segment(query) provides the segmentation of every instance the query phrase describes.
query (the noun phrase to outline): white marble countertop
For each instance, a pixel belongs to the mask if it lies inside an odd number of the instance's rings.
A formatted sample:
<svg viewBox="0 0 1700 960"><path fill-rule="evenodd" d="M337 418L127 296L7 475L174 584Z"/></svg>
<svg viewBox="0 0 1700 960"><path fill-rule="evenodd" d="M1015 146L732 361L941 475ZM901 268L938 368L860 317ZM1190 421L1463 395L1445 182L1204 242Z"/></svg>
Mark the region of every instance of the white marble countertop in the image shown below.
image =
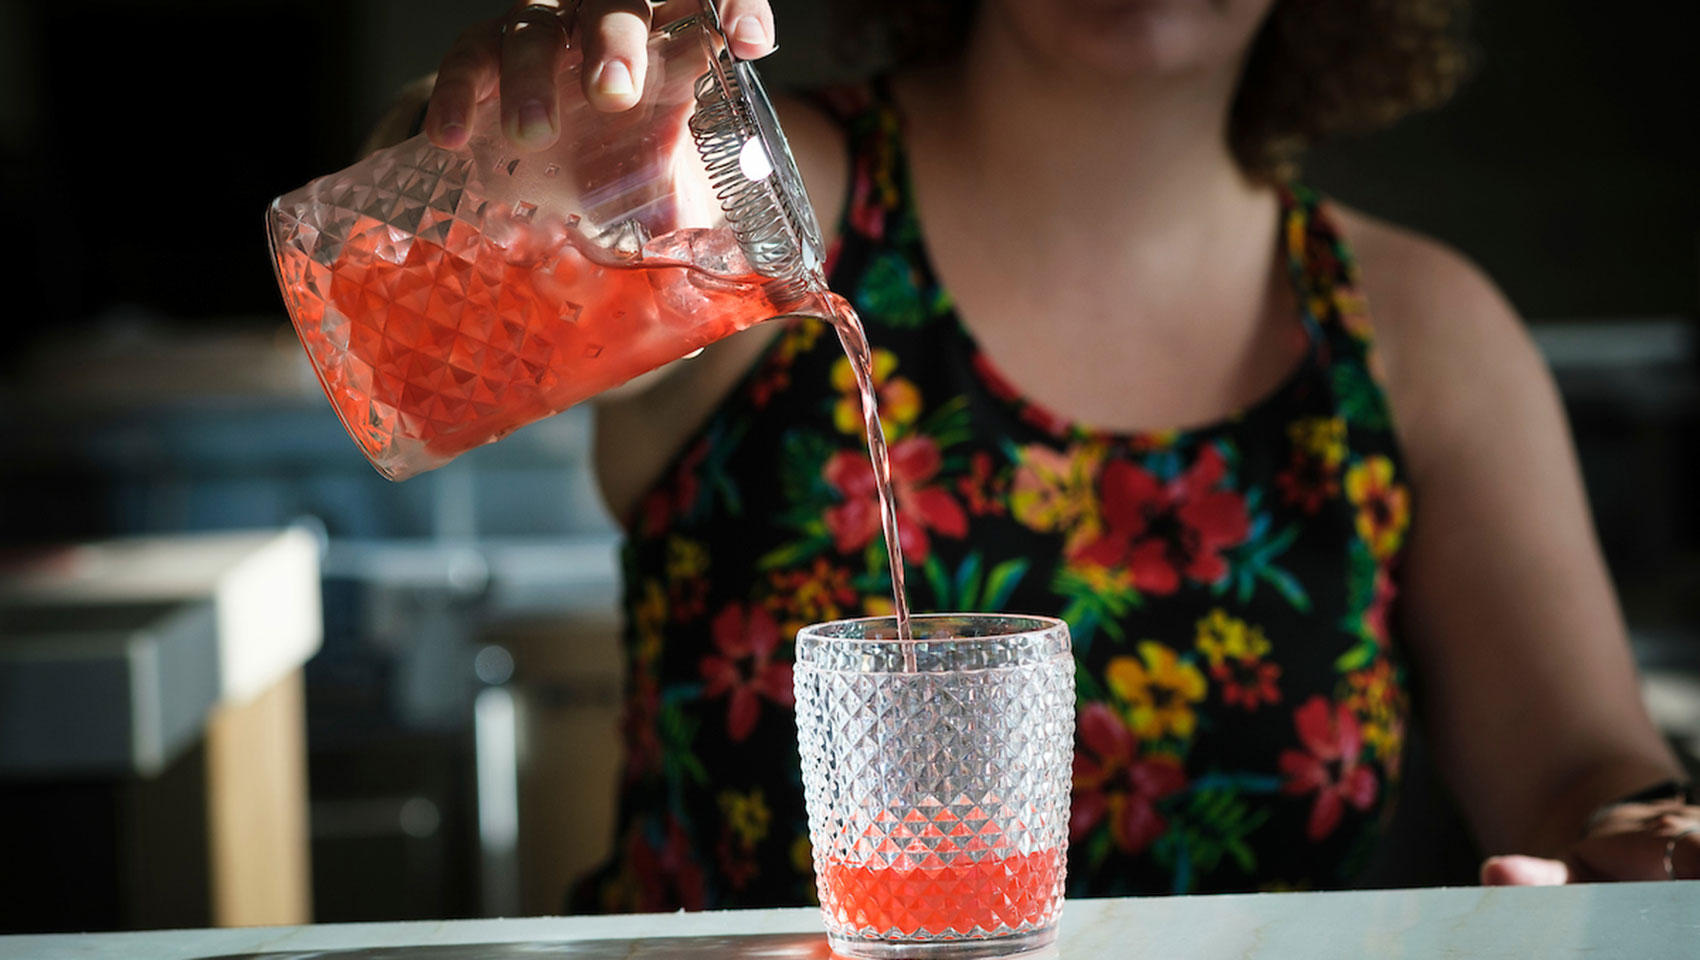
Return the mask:
<svg viewBox="0 0 1700 960"><path fill-rule="evenodd" d="M1065 908L1059 946L1038 956L1156 960L1380 960L1384 958L1469 958L1473 960L1616 960L1694 960L1700 956L1700 881L1541 888L1469 888L1070 901ZM0 959L17 960L245 960L257 954L265 960L449 960L506 957L621 958L679 956L699 958L828 958L817 910L789 909L665 915L520 919L151 932L147 933L0 937Z"/></svg>

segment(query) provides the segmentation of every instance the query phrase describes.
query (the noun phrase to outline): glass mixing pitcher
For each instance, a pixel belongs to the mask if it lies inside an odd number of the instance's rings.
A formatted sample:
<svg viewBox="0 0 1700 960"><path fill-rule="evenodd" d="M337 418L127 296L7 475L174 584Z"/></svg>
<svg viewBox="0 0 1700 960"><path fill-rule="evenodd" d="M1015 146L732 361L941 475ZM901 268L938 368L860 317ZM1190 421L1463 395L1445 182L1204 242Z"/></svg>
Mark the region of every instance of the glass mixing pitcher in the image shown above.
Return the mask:
<svg viewBox="0 0 1700 960"><path fill-rule="evenodd" d="M277 275L292 322L342 423L374 466L390 480L403 480L759 322L795 311L824 289L820 232L783 135L753 66L732 56L711 0L700 0L687 15L656 27L649 40L650 63L639 103L628 111L604 114L585 101L580 82L582 54L574 48L559 78L561 138L553 147L525 154L504 138L494 100L481 104L468 146L444 151L419 135L276 199L268 209L268 234Z"/></svg>

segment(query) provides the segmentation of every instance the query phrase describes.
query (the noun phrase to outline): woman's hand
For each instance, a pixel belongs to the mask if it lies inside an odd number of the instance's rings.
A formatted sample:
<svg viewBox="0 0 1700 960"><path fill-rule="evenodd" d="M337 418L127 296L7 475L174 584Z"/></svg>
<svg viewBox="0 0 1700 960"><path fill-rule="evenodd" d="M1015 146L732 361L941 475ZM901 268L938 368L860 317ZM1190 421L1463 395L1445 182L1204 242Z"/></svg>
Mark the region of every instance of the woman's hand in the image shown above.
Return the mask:
<svg viewBox="0 0 1700 960"><path fill-rule="evenodd" d="M1584 837L1572 845L1561 860L1516 855L1491 857L1481 867L1481 882L1488 885L1539 885L1607 881L1658 881L1676 879L1700 879L1700 807L1673 800L1651 803L1625 803L1608 808L1592 825Z"/></svg>
<svg viewBox="0 0 1700 960"><path fill-rule="evenodd" d="M534 152L555 143L560 131L555 79L568 46L582 48L584 94L594 107L610 112L627 109L638 101L647 68L647 43L652 18L695 7L698 0L670 0L654 12L645 0L544 0L530 3L516 2L507 15L468 27L441 62L423 128L434 144L451 150L466 143L476 110L490 108L486 102L499 91L504 133L516 145ZM774 50L773 16L767 0L721 0L716 4L734 55L744 59L760 58Z"/></svg>

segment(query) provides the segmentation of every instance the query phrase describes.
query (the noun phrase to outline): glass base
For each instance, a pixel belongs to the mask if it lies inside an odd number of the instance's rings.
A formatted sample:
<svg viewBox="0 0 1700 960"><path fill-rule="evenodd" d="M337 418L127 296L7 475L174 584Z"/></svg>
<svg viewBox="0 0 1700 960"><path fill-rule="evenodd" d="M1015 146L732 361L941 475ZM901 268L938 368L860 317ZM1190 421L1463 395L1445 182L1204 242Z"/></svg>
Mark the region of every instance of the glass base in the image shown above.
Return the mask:
<svg viewBox="0 0 1700 960"><path fill-rule="evenodd" d="M1026 955L1053 945L1057 938L1057 925L1053 923L1046 927L1024 933L995 938L925 941L899 941L846 938L829 932L828 941L835 955L860 960L988 960Z"/></svg>

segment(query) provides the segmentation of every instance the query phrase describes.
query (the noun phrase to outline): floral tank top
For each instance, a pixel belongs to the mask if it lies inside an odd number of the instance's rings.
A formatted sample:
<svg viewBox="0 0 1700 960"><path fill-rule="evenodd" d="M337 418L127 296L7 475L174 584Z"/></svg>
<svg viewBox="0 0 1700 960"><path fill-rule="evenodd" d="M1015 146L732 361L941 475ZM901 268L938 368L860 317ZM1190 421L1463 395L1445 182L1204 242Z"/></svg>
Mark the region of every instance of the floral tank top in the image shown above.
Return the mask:
<svg viewBox="0 0 1700 960"><path fill-rule="evenodd" d="M1349 253L1319 198L1297 185L1282 188L1281 244L1310 342L1306 358L1275 392L1242 413L1201 429L1127 435L1092 431L1021 397L977 347L930 268L907 180L899 118L882 86L825 97L849 135L852 191L829 266L830 286L854 302L873 346L880 408L889 442L912 603L917 611L1005 611L1059 616L1069 623L1076 648L1078 709L1067 889L1071 897L1344 886L1372 851L1390 812L1408 711L1405 664L1388 628L1411 506ZM643 911L806 904L815 897L793 717L791 653L796 630L811 621L891 612L891 589L852 374L830 328L810 319L791 323L676 458L629 518L624 564L626 698L617 836L611 861L576 887L570 907L584 911Z"/></svg>

